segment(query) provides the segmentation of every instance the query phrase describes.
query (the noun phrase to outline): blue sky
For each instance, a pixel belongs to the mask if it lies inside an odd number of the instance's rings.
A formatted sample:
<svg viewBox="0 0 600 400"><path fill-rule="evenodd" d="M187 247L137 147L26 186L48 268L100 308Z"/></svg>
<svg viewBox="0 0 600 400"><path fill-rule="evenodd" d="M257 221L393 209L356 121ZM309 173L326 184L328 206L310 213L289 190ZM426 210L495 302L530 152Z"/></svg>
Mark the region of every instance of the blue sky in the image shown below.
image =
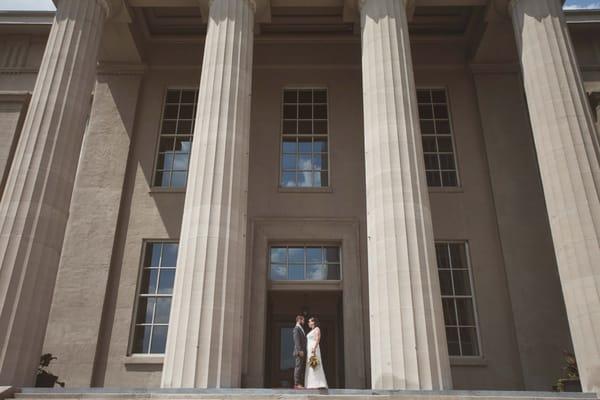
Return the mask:
<svg viewBox="0 0 600 400"><path fill-rule="evenodd" d="M52 10L55 9L51 0L0 0L0 10ZM567 0L565 6L568 9L600 9L600 0Z"/></svg>

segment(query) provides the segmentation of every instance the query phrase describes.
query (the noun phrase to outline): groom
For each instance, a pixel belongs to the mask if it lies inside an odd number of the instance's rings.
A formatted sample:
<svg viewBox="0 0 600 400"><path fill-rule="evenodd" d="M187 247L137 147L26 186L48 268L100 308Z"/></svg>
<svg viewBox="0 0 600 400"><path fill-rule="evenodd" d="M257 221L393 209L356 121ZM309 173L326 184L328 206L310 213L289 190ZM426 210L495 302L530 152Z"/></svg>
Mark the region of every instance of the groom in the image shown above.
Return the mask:
<svg viewBox="0 0 600 400"><path fill-rule="evenodd" d="M299 313L296 317L296 325L293 331L294 351L293 356L295 357L294 380L294 389L304 389L304 382L306 365L305 356L306 358L307 341L306 334L303 327L305 320L305 316Z"/></svg>

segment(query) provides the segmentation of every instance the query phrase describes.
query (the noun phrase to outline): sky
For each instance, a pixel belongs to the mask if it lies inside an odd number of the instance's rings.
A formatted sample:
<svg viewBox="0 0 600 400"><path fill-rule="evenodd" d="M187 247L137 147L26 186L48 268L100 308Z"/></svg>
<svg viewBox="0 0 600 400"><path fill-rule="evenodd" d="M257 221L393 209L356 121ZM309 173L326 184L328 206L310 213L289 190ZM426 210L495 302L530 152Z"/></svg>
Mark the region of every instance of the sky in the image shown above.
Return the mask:
<svg viewBox="0 0 600 400"><path fill-rule="evenodd" d="M0 10L54 10L52 0L0 0ZM600 9L600 0L567 0L565 4L565 9Z"/></svg>

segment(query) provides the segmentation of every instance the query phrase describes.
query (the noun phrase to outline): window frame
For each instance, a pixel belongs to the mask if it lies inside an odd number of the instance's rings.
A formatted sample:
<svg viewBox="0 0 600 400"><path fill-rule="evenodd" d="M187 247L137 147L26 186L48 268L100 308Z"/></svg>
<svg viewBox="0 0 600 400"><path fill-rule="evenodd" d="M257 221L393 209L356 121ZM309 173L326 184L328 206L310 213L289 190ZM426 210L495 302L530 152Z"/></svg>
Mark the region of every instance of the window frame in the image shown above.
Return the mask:
<svg viewBox="0 0 600 400"><path fill-rule="evenodd" d="M163 93L161 105L160 117L158 121L157 133L155 139L155 145L154 158L150 186L150 192L169 193L185 193L189 182L189 172L191 161L191 155L195 133L198 101L199 101L199 86L173 85L174 86L168 85L163 89ZM169 186L159 186L155 184L156 175L158 170L158 164L160 153L160 143L163 135L162 130L165 114L168 94L170 90L188 91L197 91L196 101L192 126L191 136L192 138L192 147L190 150L187 169L186 181L186 185L182 187L174 187L170 184ZM188 136L175 134L171 136Z"/></svg>
<svg viewBox="0 0 600 400"><path fill-rule="evenodd" d="M461 164L459 158L457 147L456 134L454 124L452 103L449 88L445 86L424 85L426 86L417 86L415 92L417 95L416 99L417 109L419 105L418 96L418 90L427 90L431 91L440 90L444 90L446 97L446 103L448 114L448 120L450 131L450 137L452 145L452 153L454 158L456 175L456 185L452 186L429 186L426 176L426 180L427 186L430 192L454 192L463 190L462 174L460 168ZM421 129L421 119L419 114L418 116L420 136L421 142L423 139L423 133ZM423 167L424 171L427 171L425 160L425 151L422 146L423 162ZM439 150L435 154L439 156ZM433 136L438 137L437 133ZM431 121L435 121L435 118Z"/></svg>
<svg viewBox="0 0 600 400"><path fill-rule="evenodd" d="M470 242L467 240L453 239L449 240L441 239L435 239L435 245L442 244L444 245L457 244L463 245L467 263L467 268L469 275L469 280L471 296L460 295L458 296L453 293L452 295L443 295L441 291L440 268L437 262L437 248L436 251L436 271L440 289L440 299L443 304L443 298L457 299L455 298L470 298L472 302L473 308L474 328L475 326L478 351L478 355L452 355L448 352L449 358L452 363L460 364L462 362L480 362L485 359L482 339L481 334L481 327L478 309L476 289L475 287L474 272L470 248ZM446 332L447 326L445 321L445 317L442 304L442 316L444 323L444 332ZM455 302L454 306L455 318L459 316ZM450 325L460 330L461 325L457 319L457 326ZM459 347L462 354L462 344L459 334ZM452 274L452 288L454 293L454 277Z"/></svg>
<svg viewBox="0 0 600 400"><path fill-rule="evenodd" d="M140 353L134 352L135 340L135 330L138 325L137 320L139 309L139 305L141 297L168 297L173 298L173 291L170 295L160 294L142 296L141 287L144 271L146 267L148 252L148 246L155 244L159 244L163 245L170 244L176 244L179 252L179 239L145 239L142 241L141 252L139 257L140 261L138 268L138 276L136 280L136 284L134 294L135 298L133 304L129 338L127 349L127 357L142 358L149 358L164 357L165 353ZM169 322L166 324L159 324L162 325L166 325L169 330L171 319L169 314ZM175 280L176 278L177 270L175 267Z"/></svg>
<svg viewBox="0 0 600 400"><path fill-rule="evenodd" d="M338 285L342 283L344 275L343 268L344 270L343 252L342 243L336 242L318 241L320 242L273 242L268 244L267 251L267 275L266 279L271 286L280 286L301 285L305 286L310 285ZM272 264L271 259L271 250L274 248L283 248L281 247L288 248L292 247L313 248L318 247L323 248L334 247L338 249L339 259L339 279L335 280L310 280L306 279L302 280L271 280L271 268ZM308 264L306 261L306 252L304 263L305 271ZM285 266L289 266L288 262Z"/></svg>
<svg viewBox="0 0 600 400"><path fill-rule="evenodd" d="M304 192L311 193L325 193L332 192L332 171L331 140L331 124L330 91L327 85L308 84L306 85L293 85L283 86L280 90L280 116L278 138L279 147L278 156L278 178L277 187L279 192L283 192L300 193ZM299 138L304 137L313 138L323 137L327 139L327 186L308 186L304 187L298 186L294 186L290 187L282 185L282 181L284 172L283 163L283 141L285 137L293 137ZM326 104L327 110L327 134L321 135L312 133L306 134L284 135L283 128L285 120L284 115L284 109L286 104L284 100L286 90L295 90L299 91L304 90L325 90L327 98L327 103L316 103L319 104ZM294 171L298 174L298 169ZM310 120L314 121L314 117ZM314 107L314 102L311 103ZM296 154L300 154L298 151Z"/></svg>

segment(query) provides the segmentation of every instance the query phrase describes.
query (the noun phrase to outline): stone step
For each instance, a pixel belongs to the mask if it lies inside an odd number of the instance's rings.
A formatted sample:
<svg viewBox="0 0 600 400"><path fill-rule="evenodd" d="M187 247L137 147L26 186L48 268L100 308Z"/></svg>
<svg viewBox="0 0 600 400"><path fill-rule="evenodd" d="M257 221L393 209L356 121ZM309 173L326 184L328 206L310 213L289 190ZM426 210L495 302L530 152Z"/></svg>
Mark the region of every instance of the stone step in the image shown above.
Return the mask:
<svg viewBox="0 0 600 400"><path fill-rule="evenodd" d="M304 400L319 399L342 400L458 400L598 400L597 396L592 393L565 393L543 392L509 391L388 391L366 390L301 390L253 389L112 389L104 388L82 389L41 389L25 388L13 396L18 400L116 400L169 400L173 399L208 400L248 399L255 400Z"/></svg>

